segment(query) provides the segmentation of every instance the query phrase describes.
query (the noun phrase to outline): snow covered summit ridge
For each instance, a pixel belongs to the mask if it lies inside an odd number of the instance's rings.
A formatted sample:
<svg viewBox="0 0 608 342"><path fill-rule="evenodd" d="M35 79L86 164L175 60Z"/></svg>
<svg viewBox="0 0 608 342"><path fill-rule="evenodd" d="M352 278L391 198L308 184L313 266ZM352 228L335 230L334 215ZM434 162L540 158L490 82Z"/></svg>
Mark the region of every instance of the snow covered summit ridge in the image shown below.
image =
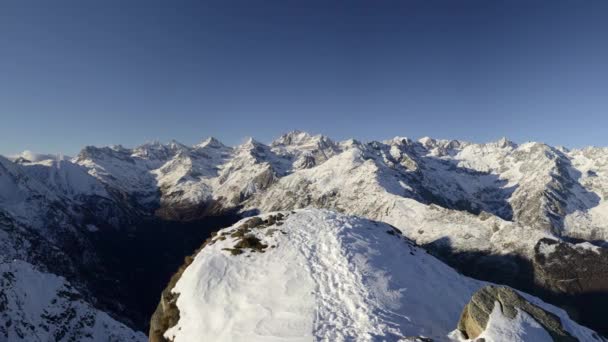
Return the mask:
<svg viewBox="0 0 608 342"><path fill-rule="evenodd" d="M201 249L173 287L168 289L176 298L175 302L158 304L157 315L172 304L179 313L177 323L161 333L171 341L353 341L422 341L426 338L435 341L449 341L448 334L455 329L461 312L475 291L486 284L463 276L414 245L392 226L325 210L306 209L292 212L272 213L246 219L217 233L214 238ZM562 310L533 299L537 303L560 317L571 335L587 340L594 332L572 322Z"/></svg>

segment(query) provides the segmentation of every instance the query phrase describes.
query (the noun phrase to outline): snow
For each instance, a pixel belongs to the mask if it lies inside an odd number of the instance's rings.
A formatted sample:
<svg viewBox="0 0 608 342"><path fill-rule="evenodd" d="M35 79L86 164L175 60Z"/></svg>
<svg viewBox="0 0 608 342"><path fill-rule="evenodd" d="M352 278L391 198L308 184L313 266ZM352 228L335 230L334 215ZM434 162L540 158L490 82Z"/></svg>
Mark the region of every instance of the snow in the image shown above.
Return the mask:
<svg viewBox="0 0 608 342"><path fill-rule="evenodd" d="M600 254L601 250L601 248L588 242L581 242L583 243L578 243L573 246L576 248L591 251L595 253Z"/></svg>
<svg viewBox="0 0 608 342"><path fill-rule="evenodd" d="M396 217L404 213L392 213L394 207L413 206L420 216L433 215L428 202L429 194L438 199L436 204L443 207L455 207L461 210L483 211L495 217L489 224L467 219L458 229L466 229L479 238L480 245L475 247L471 241L453 241L463 246L485 250L502 247L480 242L492 238L489 232L480 235L473 232L482 226L487 230L510 225L538 230L543 233L528 232L534 237L559 231L559 235L592 240L608 239L608 205L604 198L608 193L608 149L591 148L569 151L534 142L518 145L503 138L495 142L476 144L455 140L438 140L426 137L416 141L401 137L381 142L361 143L352 139L337 144L325 136L293 131L278 138L268 146L251 138L241 145L231 149L212 137L191 147L175 142L167 144L151 143L130 150L122 147L104 148L87 148L73 161L85 167L91 175L108 185L135 196L141 203L149 205L160 202L166 205L185 203L196 204L218 201L230 208L251 199L248 209L265 209L276 206L280 209L290 209L274 202L285 201L286 193L298 191L308 183L312 190L302 196L317 196L312 189L330 197L337 191L350 193L347 199L331 199L334 204L346 212L379 220L384 216ZM455 216L454 221L463 221L462 214L455 209L441 214ZM513 249L530 251L530 243L522 242ZM363 193L380 200L378 205L371 204L364 198ZM417 241L430 240L432 236L407 235ZM359 180L356 184L347 177L356 173ZM448 228L443 236L450 237L455 233ZM406 224L390 221L401 228Z"/></svg>
<svg viewBox="0 0 608 342"><path fill-rule="evenodd" d="M468 342L473 342L483 338L488 342L551 342L553 340L547 331L527 313L517 308L517 315L512 319L505 316L502 312L500 303L495 302L494 308L490 314L489 319L484 331L475 339L471 340L464 338L460 332L456 330L449 334L450 338L455 341ZM581 341L600 341L595 332L572 321L564 310L543 302L539 299L528 294L518 291L527 300L531 303L557 316L560 320L563 328L572 336Z"/></svg>
<svg viewBox="0 0 608 342"><path fill-rule="evenodd" d="M440 341L455 327L462 309L474 291L482 286L482 282L466 278L402 238L388 233L393 231L390 226L323 210L300 210L288 216L283 225L266 228L255 234L267 244L277 246L264 252L233 256L221 249L230 247L235 243L229 238L204 248L185 271L172 291L179 294L177 305L180 311L180 321L164 335L177 341L207 340L222 341L275 341L279 340L302 341L322 340L341 341L355 339L365 341L411 336L428 336ZM270 237L264 234L270 229L281 229Z"/></svg>
<svg viewBox="0 0 608 342"><path fill-rule="evenodd" d="M550 304L544 302L538 298L523 292L518 291L523 297L531 303L537 306L558 316L560 320L565 331L566 331L576 338L577 338L581 341L598 341L597 334L590 329L580 325L571 319L566 312L562 309Z"/></svg>
<svg viewBox="0 0 608 342"><path fill-rule="evenodd" d="M527 341L542 342L552 342L553 340L547 331L527 313L518 309L517 315L514 319L510 319L502 313L500 303L496 302L490 316L485 330L476 338L483 339L488 342L523 342Z"/></svg>
<svg viewBox="0 0 608 342"><path fill-rule="evenodd" d="M55 161L67 160L70 158L61 154L45 154L33 152L29 150L26 150L18 154L12 156L8 159L14 160L12 161L19 160L23 160L29 162L38 162L48 160L57 160Z"/></svg>
<svg viewBox="0 0 608 342"><path fill-rule="evenodd" d="M74 197L82 195L109 197L104 187L93 177L89 175L84 167L65 160L45 160L28 164L23 166L26 173L29 176L42 182L55 193L63 196Z"/></svg>
<svg viewBox="0 0 608 342"><path fill-rule="evenodd" d="M544 255L546 257L550 256L551 254L555 252L557 247L560 244L555 243L555 244L542 243L544 244L540 244L538 249L539 253Z"/></svg>
<svg viewBox="0 0 608 342"><path fill-rule="evenodd" d="M268 247L263 253L247 250L241 255L233 255L225 250L233 247L236 241L229 234L244 221L218 232L213 243L204 247L186 269L172 290L178 297L179 322L164 334L175 342L199 340L229 341L381 341L413 340L417 337L431 338L435 341L462 340L454 330L464 307L474 292L487 283L465 277L417 247L386 224L318 209L303 209L292 212L282 212L286 217L284 222L250 230ZM526 312L521 312L511 321L495 308L483 336L489 341L503 342L532 341L552 341L544 330ZM522 293L528 301L557 315L568 332L584 341L591 339L593 332L571 321L564 311L547 304L534 297ZM259 216L264 219L273 214Z"/></svg>
<svg viewBox="0 0 608 342"><path fill-rule="evenodd" d="M399 173L382 165L361 147L355 146L331 158L321 165L283 177L269 189L247 203L248 209L258 208L264 211L285 210L310 206L329 208L351 214L389 223L397 227L408 237L420 244L432 243L436 241L448 241L454 250L476 250L497 251L501 253L519 252L531 255L535 243L541 238L550 235L540 230L530 229L492 215L480 216L427 204L408 194L409 189L417 185L401 178Z"/></svg>
<svg viewBox="0 0 608 342"><path fill-rule="evenodd" d="M105 313L97 310L82 300L82 295L75 290L64 278L51 274L39 271L31 264L18 260L0 264L0 280L3 309L0 313L0 340L7 341L99 341L147 341L146 336L140 332L136 332L116 321Z"/></svg>
<svg viewBox="0 0 608 342"><path fill-rule="evenodd" d="M21 154L25 160L15 162L0 156L0 213L40 231L50 240L57 228L77 230L73 226L91 231L96 229L80 222L76 211L84 205L98 200L111 201L122 209L126 201L146 213L159 205L204 204L215 200L227 208L241 207L264 212L311 207L325 208L391 224L419 244L441 243L457 251L490 252L496 254L511 253L531 257L535 243L542 237L560 239L553 234L587 240L608 240L608 148L592 148L567 150L538 143L515 144L505 139L485 144L427 138L416 141L401 137L381 142L362 143L353 139L337 143L324 136L295 131L282 136L269 145L250 139L240 146L228 147L212 137L192 147L173 141L166 144L153 142L136 147L87 147L74 159L30 153ZM272 253L281 253L309 268L309 279L301 274L292 274L300 269L283 269L280 262L266 261L271 269L265 273L270 279L285 277L302 284L302 299L290 304L288 296L279 297L288 307L282 311L268 312L253 304L247 309L262 317L281 317L287 328L274 324L245 328L243 335L256 331L278 331L283 334L293 331L323 334L309 314L306 300L312 300L316 311L318 298L305 291L327 281L312 270L313 261L320 250L299 249L290 254L279 246ZM360 331L376 334L376 322L384 334L391 333L391 323L409 331L432 335L438 328L411 329L389 314L380 319L368 313L356 325ZM371 293L349 292L343 289L336 296L347 294L355 308L359 305L374 308L367 301ZM314 262L325 267L353 267L364 270L366 266L344 256L343 265L331 258L325 265L323 258ZM363 260L373 260L374 267L398 267L385 260L376 260L368 253ZM344 240L331 238L331 233L323 244L329 246L330 241L339 241L333 247L342 253L346 249ZM218 270L232 267L233 258L223 259L215 256ZM341 320L336 312L335 326L352 326L356 324ZM363 284L370 279L343 278L351 284ZM268 253L249 258L251 263L262 262ZM577 248L598 251L597 247L585 242ZM234 303L240 310L247 300ZM262 291L250 296L265 298ZM296 242L289 240L282 244L296 246ZM48 222L56 222L55 228L46 227ZM316 241L314 237L304 236L307 241ZM332 225L318 222L319 228ZM391 281L407 281L393 277ZM306 314L294 317L293 312ZM16 250L22 247L8 246Z"/></svg>
<svg viewBox="0 0 608 342"><path fill-rule="evenodd" d="M382 142L363 143L353 140L336 143L327 137L294 130L278 138L268 146L250 138L241 146L228 147L212 137L192 147L173 141L167 144L152 142L130 149L119 146L98 148L88 146L73 160L59 163L56 158L36 158L28 174L42 183L48 183L51 196L60 193L64 196L106 196L103 187L130 195L144 208L185 203L195 205L217 201L228 207L240 205L256 196L249 208L265 201L261 209L280 204L269 201L285 201L286 192L296 192L287 185L303 187L305 182L326 197L335 197L335 191L349 192L348 198L332 200L333 204L346 212L376 219L386 216L397 217L404 213L392 212L394 207L413 206L418 216L435 216L429 206L428 195L436 196L438 206L485 212L496 217L490 225L466 218L459 229L466 229L479 240L492 238L490 233L478 234L474 232L482 225L484 230L510 225L526 227L550 234L555 231L565 236L589 240L608 240L608 203L604 199L608 194L608 148L590 148L569 151L534 142L517 145L505 139L484 144L476 144L455 140L438 140L426 137L416 141L401 136ZM486 242L474 247L471 241L454 241L458 245L486 250L496 247ZM6 185L7 192L14 191L14 203L24 203L14 185ZM455 216L454 221L463 221L462 214L455 209L441 214ZM434 237L422 234L407 235L418 241L427 241ZM14 211L23 216L29 209L15 204ZM380 200L378 205L370 204L361 194ZM447 228L444 237L453 238L454 231ZM515 247L520 250L530 249L527 242ZM358 179L356 183L346 177L355 173ZM93 180L83 177L81 170L86 170ZM271 195L266 195L267 188L278 188L282 191L270 189ZM390 222L402 228L406 223ZM74 167L74 163L82 166L80 170ZM301 194L315 197L315 193ZM418 228L426 232L435 230Z"/></svg>

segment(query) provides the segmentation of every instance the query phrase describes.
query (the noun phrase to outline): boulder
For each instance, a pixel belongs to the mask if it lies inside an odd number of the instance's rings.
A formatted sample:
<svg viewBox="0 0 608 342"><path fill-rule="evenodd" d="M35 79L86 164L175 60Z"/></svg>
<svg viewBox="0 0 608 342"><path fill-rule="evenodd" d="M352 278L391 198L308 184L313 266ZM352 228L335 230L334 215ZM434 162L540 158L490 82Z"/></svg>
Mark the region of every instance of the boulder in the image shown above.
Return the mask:
<svg viewBox="0 0 608 342"><path fill-rule="evenodd" d="M560 342L572 342L579 341L565 330L559 317L531 303L513 289L505 286L486 286L476 292L472 297L470 301L464 308L459 321L457 329L467 338L472 339L476 338L485 330L495 305L499 305L503 315L510 319L514 319L518 315L518 310L525 312L540 324L555 341Z"/></svg>

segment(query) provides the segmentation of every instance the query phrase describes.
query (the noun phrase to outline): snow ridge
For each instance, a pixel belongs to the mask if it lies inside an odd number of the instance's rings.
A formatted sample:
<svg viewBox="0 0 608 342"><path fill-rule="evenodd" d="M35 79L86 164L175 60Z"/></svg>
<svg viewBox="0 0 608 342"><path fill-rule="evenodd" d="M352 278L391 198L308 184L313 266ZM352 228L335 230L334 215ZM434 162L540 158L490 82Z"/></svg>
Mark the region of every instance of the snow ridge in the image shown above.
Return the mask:
<svg viewBox="0 0 608 342"><path fill-rule="evenodd" d="M457 337L453 333L463 308L473 293L487 283L465 277L417 247L394 228L386 224L348 216L325 210L305 209L292 212L271 213L243 220L232 227L220 231L195 257L171 291L178 296L176 304L180 314L177 324L165 332L164 336L176 342L198 340L232 341L415 341L419 338L429 338L435 341L448 341ZM565 312L527 295L527 299L558 315L570 333L580 338L590 338L593 332L570 321ZM261 241L262 250L245 249L232 253L240 238L239 230L249 226L248 233ZM527 336L517 335L518 327L510 336L520 337L509 341L526 341ZM519 327L526 322L516 321L512 325ZM494 324L489 327L488 337L493 328Z"/></svg>

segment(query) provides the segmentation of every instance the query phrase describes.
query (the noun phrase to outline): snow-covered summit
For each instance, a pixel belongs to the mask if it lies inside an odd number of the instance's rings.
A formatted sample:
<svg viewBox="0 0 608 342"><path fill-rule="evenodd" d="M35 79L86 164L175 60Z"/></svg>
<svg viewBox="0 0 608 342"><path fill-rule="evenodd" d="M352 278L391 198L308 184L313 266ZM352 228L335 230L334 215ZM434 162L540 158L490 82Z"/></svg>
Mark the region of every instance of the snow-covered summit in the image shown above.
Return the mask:
<svg viewBox="0 0 608 342"><path fill-rule="evenodd" d="M217 341L265 341L289 339L295 341L329 340L336 341L411 338L423 335L441 341L456 325L461 309L472 294L482 283L463 277L416 246L391 226L321 210L302 210L292 213L270 214L247 219L218 232L214 240L199 252L171 291L176 295L180 321L163 334L174 341L212 340Z"/></svg>
<svg viewBox="0 0 608 342"><path fill-rule="evenodd" d="M163 336L175 342L202 340L225 341L377 341L381 340L392 341L448 341L450 332L456 328L462 310L471 297L484 283L461 275L421 249L390 225L339 214L330 211L309 209L290 212L272 213L247 219L220 231L200 251L165 292L155 315L151 329L151 338ZM593 332L572 322L562 310L546 306L567 321L566 325L574 336L590 337ZM177 318L174 326L163 325L171 317Z"/></svg>
<svg viewBox="0 0 608 342"><path fill-rule="evenodd" d="M214 137L208 137L208 138L204 140L200 143L194 146L196 148L203 148L207 147L216 148L220 148L225 147L225 145L217 139Z"/></svg>

